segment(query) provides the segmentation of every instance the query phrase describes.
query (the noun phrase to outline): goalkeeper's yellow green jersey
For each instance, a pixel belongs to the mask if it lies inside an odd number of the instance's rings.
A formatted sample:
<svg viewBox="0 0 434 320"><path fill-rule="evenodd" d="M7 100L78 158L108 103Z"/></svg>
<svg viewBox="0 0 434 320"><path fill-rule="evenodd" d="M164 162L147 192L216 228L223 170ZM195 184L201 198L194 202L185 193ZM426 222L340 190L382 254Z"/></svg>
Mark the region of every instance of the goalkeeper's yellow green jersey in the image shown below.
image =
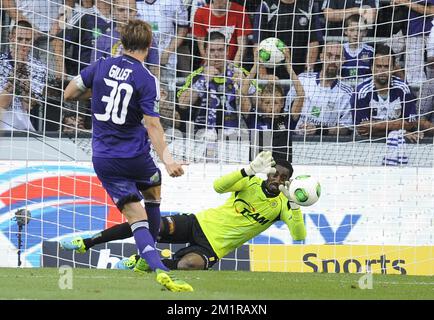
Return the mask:
<svg viewBox="0 0 434 320"><path fill-rule="evenodd" d="M214 189L219 193L232 192L230 198L220 207L205 210L196 214L197 219L204 233L213 249L220 259L243 244L268 228L277 220L283 220L288 226L292 236L298 240L304 239L306 233L302 216L301 210L291 210L288 206L288 200L281 192L278 196L272 197L267 197L263 190L265 182L257 176L243 177L241 171L237 171L226 175L218 179L214 183Z"/></svg>

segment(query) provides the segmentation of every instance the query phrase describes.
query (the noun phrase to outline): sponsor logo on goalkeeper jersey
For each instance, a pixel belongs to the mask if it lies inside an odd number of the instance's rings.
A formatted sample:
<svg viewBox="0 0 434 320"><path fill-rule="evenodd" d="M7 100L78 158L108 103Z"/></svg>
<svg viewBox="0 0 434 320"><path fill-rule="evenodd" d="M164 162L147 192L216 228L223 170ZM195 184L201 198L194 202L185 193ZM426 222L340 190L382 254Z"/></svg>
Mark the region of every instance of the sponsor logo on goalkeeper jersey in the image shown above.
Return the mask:
<svg viewBox="0 0 434 320"><path fill-rule="evenodd" d="M263 225L269 222L270 220L262 216L261 215L260 213L256 212L256 209L250 204L244 200L240 199L236 199L234 202L234 207L236 212L239 213L250 220L253 220Z"/></svg>

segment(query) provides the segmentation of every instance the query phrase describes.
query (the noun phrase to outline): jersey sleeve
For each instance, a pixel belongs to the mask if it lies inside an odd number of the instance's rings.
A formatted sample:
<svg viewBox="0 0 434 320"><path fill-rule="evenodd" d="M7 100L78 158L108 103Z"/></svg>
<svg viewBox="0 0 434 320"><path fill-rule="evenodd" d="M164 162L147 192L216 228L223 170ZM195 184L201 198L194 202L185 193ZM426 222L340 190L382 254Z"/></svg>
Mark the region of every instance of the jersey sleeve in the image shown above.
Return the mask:
<svg viewBox="0 0 434 320"><path fill-rule="evenodd" d="M140 96L139 101L139 105L144 115L155 117L159 117L159 98L160 100L159 91L159 84L157 79L149 73L149 74L143 82L143 84L140 88L139 93Z"/></svg>
<svg viewBox="0 0 434 320"><path fill-rule="evenodd" d="M339 102L340 110L339 125L343 127L350 128L351 128L353 124L353 120L352 116L351 109L350 101L352 97L352 95L348 94L343 94Z"/></svg>
<svg viewBox="0 0 434 320"><path fill-rule="evenodd" d="M306 230L304 222L303 215L301 209L291 210L288 204L282 211L280 215L280 219L287 225L290 232L292 239L298 241L306 239Z"/></svg>
<svg viewBox="0 0 434 320"><path fill-rule="evenodd" d="M239 170L225 175L219 178L214 181L214 190L218 193L223 193L240 191L244 189L248 186L249 178L250 177L244 177L241 172L241 170Z"/></svg>
<svg viewBox="0 0 434 320"><path fill-rule="evenodd" d="M366 107L366 98L362 99L358 98L358 94L357 91L352 94L350 102L351 109L353 112L353 118L355 122L356 125L360 124L363 121L369 121L371 117L370 112L369 103Z"/></svg>

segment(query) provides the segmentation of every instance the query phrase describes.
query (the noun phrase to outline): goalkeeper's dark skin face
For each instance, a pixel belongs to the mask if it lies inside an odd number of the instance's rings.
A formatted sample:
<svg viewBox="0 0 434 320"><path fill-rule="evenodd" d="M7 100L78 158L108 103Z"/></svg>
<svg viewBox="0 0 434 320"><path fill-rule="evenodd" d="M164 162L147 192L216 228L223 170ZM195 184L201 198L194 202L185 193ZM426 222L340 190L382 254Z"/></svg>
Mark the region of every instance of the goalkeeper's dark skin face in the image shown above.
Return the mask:
<svg viewBox="0 0 434 320"><path fill-rule="evenodd" d="M267 177L268 177L266 181L265 182L265 186L268 192L272 194L279 195L280 191L279 189L279 185L284 185L286 181L289 181L290 177L290 173L288 169L282 166L278 165L275 166L276 170L276 174L268 174Z"/></svg>

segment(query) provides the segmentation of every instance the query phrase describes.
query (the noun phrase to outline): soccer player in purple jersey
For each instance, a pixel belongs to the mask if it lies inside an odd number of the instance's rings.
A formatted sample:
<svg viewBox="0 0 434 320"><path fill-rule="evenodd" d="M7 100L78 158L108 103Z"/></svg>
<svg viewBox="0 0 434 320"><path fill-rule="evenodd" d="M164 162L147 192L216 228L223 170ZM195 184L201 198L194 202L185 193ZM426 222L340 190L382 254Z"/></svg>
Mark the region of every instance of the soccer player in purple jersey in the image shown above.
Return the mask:
<svg viewBox="0 0 434 320"><path fill-rule="evenodd" d="M67 87L64 94L65 100L76 100L92 96L92 124L93 128L92 143L93 156L92 160L95 171L102 184L118 208L126 217L133 233L140 256L147 261L153 271L157 272L157 281L171 291L193 291L192 287L187 283L174 277L162 262L155 248L155 241L158 234L160 218L159 204L161 187L161 173L150 155L150 141L165 166L167 171L171 177L178 177L184 173L181 164L174 161L168 150L159 118L159 86L157 80L143 64L151 44L152 32L150 26L145 22L138 20L131 20L121 31L121 39L124 50L123 56L99 59L83 70ZM61 243L64 248L76 245L73 241ZM144 198L146 205L144 209L140 202ZM142 124L143 119L146 127Z"/></svg>

